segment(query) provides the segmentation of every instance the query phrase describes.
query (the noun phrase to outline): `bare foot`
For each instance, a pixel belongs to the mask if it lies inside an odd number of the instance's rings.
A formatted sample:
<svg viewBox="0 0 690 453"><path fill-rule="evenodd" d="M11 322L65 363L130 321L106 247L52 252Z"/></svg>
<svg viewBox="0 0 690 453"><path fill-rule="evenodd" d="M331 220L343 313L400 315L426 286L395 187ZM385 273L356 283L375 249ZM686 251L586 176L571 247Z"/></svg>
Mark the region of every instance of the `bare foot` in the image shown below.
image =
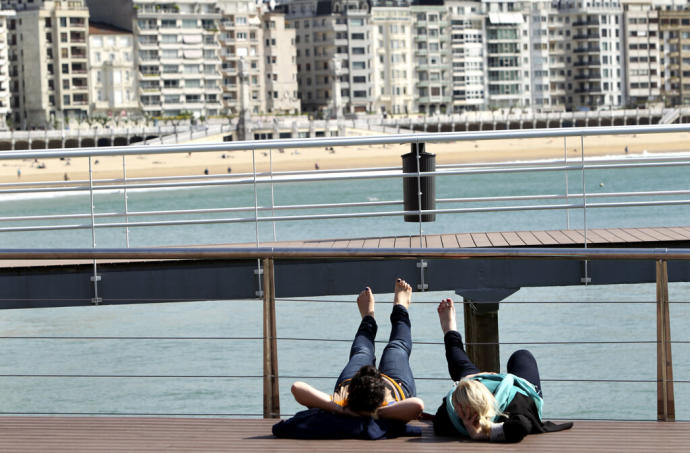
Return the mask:
<svg viewBox="0 0 690 453"><path fill-rule="evenodd" d="M395 282L394 297L394 304L398 304L403 306L408 309L411 301L411 296L412 290L411 286L405 281L399 278Z"/></svg>
<svg viewBox="0 0 690 453"><path fill-rule="evenodd" d="M442 330L444 335L450 331L457 331L457 327L456 316L455 308L452 299L449 298L442 301L439 305L437 309Z"/></svg>
<svg viewBox="0 0 690 453"><path fill-rule="evenodd" d="M359 295L357 299L357 303L360 313L362 317L369 316L374 317L375 298L370 288L366 287Z"/></svg>

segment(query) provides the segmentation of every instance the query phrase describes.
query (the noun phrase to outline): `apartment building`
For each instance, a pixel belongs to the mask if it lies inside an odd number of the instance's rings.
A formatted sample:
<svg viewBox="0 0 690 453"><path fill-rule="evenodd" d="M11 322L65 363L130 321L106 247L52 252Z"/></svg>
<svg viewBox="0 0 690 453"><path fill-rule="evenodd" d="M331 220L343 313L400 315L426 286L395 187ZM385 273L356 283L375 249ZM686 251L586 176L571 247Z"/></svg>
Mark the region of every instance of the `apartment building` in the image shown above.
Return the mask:
<svg viewBox="0 0 690 453"><path fill-rule="evenodd" d="M131 32L107 24L91 23L89 27L89 68L91 111L92 116L105 116L113 118L130 118L139 116L133 49L133 36Z"/></svg>
<svg viewBox="0 0 690 453"><path fill-rule="evenodd" d="M295 46L295 31L286 27L285 14L272 10L251 0L220 0L218 5L221 16L219 40L221 45L220 55L221 59L223 108L227 114L237 114L240 110L239 68L243 60L248 72L249 111L255 114L264 113L296 113L300 111L297 82L297 68Z"/></svg>
<svg viewBox="0 0 690 453"><path fill-rule="evenodd" d="M457 0L447 0L446 5L450 15L451 28L452 70L452 82L453 112L459 113L466 110L485 110L486 70L485 51L484 44L486 35L485 30L486 16L482 13L481 2L477 1Z"/></svg>
<svg viewBox="0 0 690 453"><path fill-rule="evenodd" d="M12 100L12 119L17 128L43 128L65 125L71 120L82 120L89 112L88 54L87 50L89 11L82 0L60 1L22 0L2 1L2 9L13 9L17 14L8 22L8 36L10 48L10 65Z"/></svg>
<svg viewBox="0 0 690 453"><path fill-rule="evenodd" d="M527 2L520 2L496 0L483 0L485 11L487 15L486 30L486 46L488 82L487 98L487 105L492 108L531 107L530 82L531 74L530 67L530 50L529 27Z"/></svg>
<svg viewBox="0 0 690 453"><path fill-rule="evenodd" d="M672 106L690 103L690 10L670 10L660 10L658 14L660 39L661 68L663 68L662 79L663 84L661 94L662 99L667 106Z"/></svg>
<svg viewBox="0 0 690 453"><path fill-rule="evenodd" d="M220 77L219 45L217 37L220 15L216 10L216 0L86 0L94 21L110 24L133 33L135 66L139 105L146 117L174 118L186 115L197 117L217 116L222 113Z"/></svg>
<svg viewBox="0 0 690 453"><path fill-rule="evenodd" d="M416 111L423 114L449 113L453 110L452 103L452 72L451 68L452 58L450 15L442 0L413 3L410 7L411 13L414 18L414 53L415 81Z"/></svg>
<svg viewBox="0 0 690 453"><path fill-rule="evenodd" d="M241 100L239 74L240 67L243 63L248 73L248 81L249 105L245 107L254 114L266 111L266 86L264 66L264 54L263 31L260 7L252 0L221 0L217 3L221 14L219 39L221 46L220 54L221 58L223 110L228 114L234 115L239 113Z"/></svg>
<svg viewBox="0 0 690 453"><path fill-rule="evenodd" d="M372 111L374 107L373 67L374 51L372 41L370 6L369 2L361 0L297 0L287 5L287 21L289 26L295 30L296 54L298 80L302 111L327 111L333 108L335 97L333 91L336 87L340 89L340 101L345 112L363 112ZM339 84L335 83L334 77L339 77ZM338 74L333 74L335 66Z"/></svg>
<svg viewBox="0 0 690 453"><path fill-rule="evenodd" d="M383 114L409 114L415 111L414 79L415 75L413 45L414 19L410 10L408 1L382 1L374 3L371 11L372 23L372 41L375 45L375 54L373 60L374 110Z"/></svg>
<svg viewBox="0 0 690 453"><path fill-rule="evenodd" d="M286 28L285 14L275 11L264 11L262 18L264 32L265 60L264 72L266 83L266 113L300 113L300 104L298 94L296 54L295 42L296 34L294 29Z"/></svg>
<svg viewBox="0 0 690 453"><path fill-rule="evenodd" d="M568 101L566 105L569 110L584 109L598 110L604 108L615 108L625 105L625 94L626 78L623 54L624 31L623 24L623 11L619 1L575 1L564 4L557 10L565 19L565 24L570 30L570 52L572 72L568 80Z"/></svg>
<svg viewBox="0 0 690 453"><path fill-rule="evenodd" d="M626 105L645 105L661 101L661 62L658 11L654 9L651 0L623 0L624 20L625 46L623 54L625 58L626 88Z"/></svg>
<svg viewBox="0 0 690 453"><path fill-rule="evenodd" d="M11 112L11 99L10 82L11 84L8 44L8 19L15 15L15 11L5 10L0 10L0 130L5 130L8 128L7 119Z"/></svg>

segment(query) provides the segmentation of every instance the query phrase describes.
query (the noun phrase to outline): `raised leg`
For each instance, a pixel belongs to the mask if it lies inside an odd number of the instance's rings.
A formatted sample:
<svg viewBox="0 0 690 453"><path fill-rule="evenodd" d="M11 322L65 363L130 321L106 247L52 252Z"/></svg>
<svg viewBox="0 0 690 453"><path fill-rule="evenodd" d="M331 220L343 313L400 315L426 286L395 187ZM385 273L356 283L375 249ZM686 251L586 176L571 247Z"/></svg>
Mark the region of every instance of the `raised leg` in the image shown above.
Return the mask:
<svg viewBox="0 0 690 453"><path fill-rule="evenodd" d="M412 350L411 327L408 310L411 299L412 288L405 280L397 279L395 286L394 304L390 318L392 327L389 341L382 355L379 369L383 373L399 382L407 397L416 396L416 387L412 371L409 364L409 358Z"/></svg>

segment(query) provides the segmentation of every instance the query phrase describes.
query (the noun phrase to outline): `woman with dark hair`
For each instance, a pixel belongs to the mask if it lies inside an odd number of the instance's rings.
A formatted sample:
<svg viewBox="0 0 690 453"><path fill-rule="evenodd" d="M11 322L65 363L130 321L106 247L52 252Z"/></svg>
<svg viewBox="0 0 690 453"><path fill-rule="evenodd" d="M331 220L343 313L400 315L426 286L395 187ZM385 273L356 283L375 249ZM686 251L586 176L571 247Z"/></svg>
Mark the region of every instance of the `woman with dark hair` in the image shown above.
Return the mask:
<svg viewBox="0 0 690 453"><path fill-rule="evenodd" d="M317 408L334 413L355 416L368 416L407 422L417 418L422 412L424 407L422 399L416 397L416 389L413 375L409 365L409 357L412 349L411 328L408 311L412 289L408 283L398 278L395 284L393 308L390 318L392 326L389 342L383 352L378 369L375 366L374 342L377 330L377 325L374 315L375 299L369 287L360 293L357 302L362 319L351 347L349 361L338 378L333 394L322 392L303 382L295 382L292 386L291 391L297 402L309 408Z"/></svg>

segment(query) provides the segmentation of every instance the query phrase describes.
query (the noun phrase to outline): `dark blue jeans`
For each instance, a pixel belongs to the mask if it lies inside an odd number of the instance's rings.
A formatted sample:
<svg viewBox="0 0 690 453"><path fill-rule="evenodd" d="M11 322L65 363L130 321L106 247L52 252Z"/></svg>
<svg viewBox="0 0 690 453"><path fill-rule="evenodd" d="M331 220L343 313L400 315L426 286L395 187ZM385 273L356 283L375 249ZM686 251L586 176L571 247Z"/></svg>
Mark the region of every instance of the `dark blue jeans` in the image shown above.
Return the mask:
<svg viewBox="0 0 690 453"><path fill-rule="evenodd" d="M389 341L383 352L378 369L384 374L392 378L400 384L407 398L416 396L416 390L414 378L409 363L409 358L412 350L411 325L407 309L400 305L394 305L390 318L392 327ZM348 362L337 380L335 388L337 389L344 380L351 379L358 370L364 366L369 365L375 366L375 338L377 331L377 323L373 317L365 316L362 320L353 341Z"/></svg>
<svg viewBox="0 0 690 453"><path fill-rule="evenodd" d="M468 357L463 346L462 337L458 331L448 331L444 337L446 356L449 372L452 380L457 381L468 375L481 372ZM511 355L508 361L507 368L507 372L527 380L534 385L540 396L542 396L541 384L536 360L532 354L527 350L518 350Z"/></svg>

